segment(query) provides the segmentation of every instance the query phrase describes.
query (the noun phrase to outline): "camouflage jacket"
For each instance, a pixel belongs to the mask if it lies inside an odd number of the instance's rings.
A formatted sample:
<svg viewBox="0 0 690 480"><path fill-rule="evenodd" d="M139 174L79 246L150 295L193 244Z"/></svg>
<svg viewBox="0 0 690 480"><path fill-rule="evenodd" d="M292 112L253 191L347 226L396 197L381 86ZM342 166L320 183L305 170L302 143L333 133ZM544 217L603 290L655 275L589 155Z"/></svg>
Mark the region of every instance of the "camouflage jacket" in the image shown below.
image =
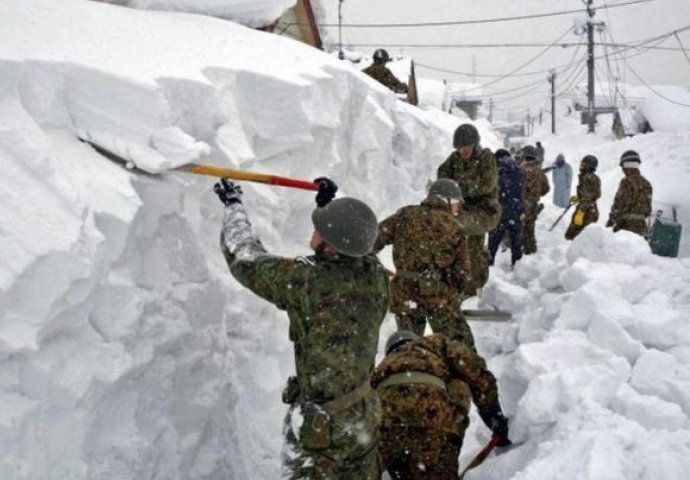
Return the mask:
<svg viewBox="0 0 690 480"><path fill-rule="evenodd" d="M407 85L399 80L395 76L385 65L379 65L373 64L361 71L376 80L380 83L397 93L407 93Z"/></svg>
<svg viewBox="0 0 690 480"><path fill-rule="evenodd" d="M629 220L639 220L644 221L644 218L650 215L652 211L652 187L648 180L641 175L638 170L631 170L621 181L615 196L613 204L610 211L609 222L616 226L620 226ZM636 218L630 216L641 217Z"/></svg>
<svg viewBox="0 0 690 480"><path fill-rule="evenodd" d="M487 423L490 419L493 412L500 411L496 381L494 376L487 368L484 360L472 349L460 343L446 340L443 335L435 334L402 345L388 354L376 368L371 379L372 386L377 389L383 410L383 426L411 426L444 431L456 434L463 435L468 422L467 417L470 406L470 396L477 407L483 420ZM449 388L445 390L434 385L419 383L386 386L377 388L384 380L392 375L406 372L419 372L432 375L444 381Z"/></svg>
<svg viewBox="0 0 690 480"><path fill-rule="evenodd" d="M300 401L323 403L339 397L363 384L372 371L375 361L379 328L388 309L389 299L388 281L383 267L374 254L357 258L317 251L315 255L293 259L268 255L259 241L251 232L251 227L241 204L226 206L221 246L232 274L241 284L288 314L290 338L294 345L298 392L297 397Z"/></svg>
<svg viewBox="0 0 690 480"><path fill-rule="evenodd" d="M601 196L601 183L599 177L594 173L590 172L584 173L580 172L578 176L579 181L577 186L578 208L585 210L597 210L596 202Z"/></svg>
<svg viewBox="0 0 690 480"><path fill-rule="evenodd" d="M546 175L535 161L524 162L522 168L525 174L525 181L523 185L523 189L524 211L528 214L536 214L537 206L541 197L547 194L550 190L550 186Z"/></svg>
<svg viewBox="0 0 690 480"><path fill-rule="evenodd" d="M387 245L393 244L393 260L398 273L393 281L393 304L391 310L395 313L400 313L400 303L412 300L421 305L432 308L447 304L451 308L457 308L457 303L465 280L470 275L470 260L463 228L454 216L447 210L447 206L431 203L425 200L422 204L404 207L380 223L378 236L373 251L378 252ZM436 279L430 291L420 291L420 282L432 281Z"/></svg>
<svg viewBox="0 0 690 480"><path fill-rule="evenodd" d="M463 160L457 152L453 152L437 169L437 179L448 178L456 181L462 190L466 208L484 207L487 200L494 200L498 206L498 168L496 160L490 149L484 149L477 153L469 160Z"/></svg>

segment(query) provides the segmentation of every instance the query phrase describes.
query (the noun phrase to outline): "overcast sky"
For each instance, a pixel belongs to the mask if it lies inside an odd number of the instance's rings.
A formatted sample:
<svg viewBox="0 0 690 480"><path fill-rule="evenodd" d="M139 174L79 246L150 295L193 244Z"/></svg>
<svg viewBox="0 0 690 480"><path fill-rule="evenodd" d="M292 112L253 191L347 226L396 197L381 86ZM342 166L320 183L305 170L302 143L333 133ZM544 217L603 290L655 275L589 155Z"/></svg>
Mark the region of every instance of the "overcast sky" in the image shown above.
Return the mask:
<svg viewBox="0 0 690 480"><path fill-rule="evenodd" d="M586 69L582 68L586 53L586 46L555 47L543 52L550 43L577 43L586 41L586 36L577 36L572 30L577 19L586 19L583 0L345 0L342 6L343 23L406 23L462 21L538 14L583 9L583 13L506 22L407 28L343 28L343 42L354 46L356 50L371 52L379 45L442 44L458 45L496 43L504 44L535 43L543 46L512 48L491 47L413 48L404 46L386 47L390 53L401 53L412 56L417 64L417 76L458 81L473 81L470 76L427 69L423 65L476 75L474 81L483 85L483 96L494 98L497 117L505 116L507 107L524 112L528 107L534 112L547 105L549 86L546 80L548 68L557 68L557 92L574 83L586 82ZM679 85L690 89L690 43L690 29L678 34L680 41L673 35L660 43L647 44L671 49L641 49L616 52L616 48L608 47L609 63L602 59L597 61L597 77L603 81L617 77L633 85L642 85L622 60L621 56L646 83ZM605 23L608 33L595 34L595 42L636 43L690 26L690 0L652 0L647 2L597 11L594 20ZM625 3L636 0L594 0L593 7ZM490 85L485 85L512 71L519 75L503 79ZM604 56L604 47L596 46L596 56Z"/></svg>

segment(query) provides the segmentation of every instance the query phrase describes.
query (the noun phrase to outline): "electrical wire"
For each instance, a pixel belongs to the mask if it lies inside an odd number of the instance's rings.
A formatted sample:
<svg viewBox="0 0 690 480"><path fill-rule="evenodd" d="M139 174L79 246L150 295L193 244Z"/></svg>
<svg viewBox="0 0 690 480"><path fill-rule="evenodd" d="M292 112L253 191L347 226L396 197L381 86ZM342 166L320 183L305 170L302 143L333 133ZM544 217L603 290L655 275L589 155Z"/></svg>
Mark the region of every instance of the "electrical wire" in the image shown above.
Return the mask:
<svg viewBox="0 0 690 480"><path fill-rule="evenodd" d="M682 50L685 56L689 63L690 63L690 57L683 44L681 41L680 37L679 37L677 32L674 32L674 35Z"/></svg>

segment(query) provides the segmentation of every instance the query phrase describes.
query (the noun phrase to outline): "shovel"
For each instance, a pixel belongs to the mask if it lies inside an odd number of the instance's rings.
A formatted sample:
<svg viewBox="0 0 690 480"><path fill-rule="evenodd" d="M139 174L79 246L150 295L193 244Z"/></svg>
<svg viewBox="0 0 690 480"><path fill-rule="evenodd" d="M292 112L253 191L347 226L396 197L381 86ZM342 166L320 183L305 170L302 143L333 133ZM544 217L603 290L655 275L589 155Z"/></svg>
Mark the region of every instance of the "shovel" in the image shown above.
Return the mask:
<svg viewBox="0 0 690 480"><path fill-rule="evenodd" d="M236 180L240 180L301 189L316 191L319 189L319 184L309 181L273 175L203 164L191 163L172 169L172 171L179 171L201 175L205 175ZM125 165L132 165L131 161L126 159L99 145L90 140L81 138L80 140L92 146L100 154L112 160Z"/></svg>

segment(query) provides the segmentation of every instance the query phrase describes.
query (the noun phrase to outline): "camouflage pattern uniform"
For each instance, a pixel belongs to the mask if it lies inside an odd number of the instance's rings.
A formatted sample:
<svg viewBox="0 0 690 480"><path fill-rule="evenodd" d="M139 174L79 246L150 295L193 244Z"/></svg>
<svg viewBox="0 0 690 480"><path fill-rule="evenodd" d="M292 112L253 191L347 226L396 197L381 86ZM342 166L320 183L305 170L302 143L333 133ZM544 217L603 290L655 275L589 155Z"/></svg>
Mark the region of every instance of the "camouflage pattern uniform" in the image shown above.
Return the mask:
<svg viewBox="0 0 690 480"><path fill-rule="evenodd" d="M596 201L601 197L601 183L599 177L593 172L583 172L581 171L578 176L577 197L577 206L571 218L571 222L565 233L565 238L572 241L587 225L597 222L599 217L598 209ZM582 225L576 225L575 220L578 211L584 212L584 220Z"/></svg>
<svg viewBox="0 0 690 480"><path fill-rule="evenodd" d="M397 93L407 93L408 88L406 84L398 80L392 72L384 65L377 64L373 64L361 71L373 78L391 90Z"/></svg>
<svg viewBox="0 0 690 480"><path fill-rule="evenodd" d="M448 210L447 205L436 201L424 200L421 204L404 207L380 223L378 236L373 251L378 252L388 244L393 244L393 260L397 271L392 283L392 301L390 311L395 314L398 328L412 331L422 336L427 320L433 330L474 347L473 335L461 311L461 294L470 268L469 255L462 226Z"/></svg>
<svg viewBox="0 0 690 480"><path fill-rule="evenodd" d="M466 288L467 295L472 295L487 282L489 270L489 253L485 245L486 234L497 226L501 217L501 208L498 198L498 168L496 160L492 152L488 149L481 150L477 148L471 159L464 161L457 152L453 152L444 163L439 166L437 173L437 178L448 178L456 181L462 190L465 203L459 217L459 221L465 228L470 256L472 277Z"/></svg>
<svg viewBox="0 0 690 480"><path fill-rule="evenodd" d="M501 412L495 378L487 369L484 361L475 351L460 343L446 340L442 335L435 334L415 341L405 343L389 353L377 367L372 377L372 386L377 389L383 409L383 421L381 425L381 440L379 448L383 464L393 479L458 479L458 459L462 445L465 431L469 423L470 397L474 402L484 422L489 425L496 414ZM427 374L441 381L439 385L417 381L405 382L405 377L394 382L395 374L406 374L411 381L410 372Z"/></svg>
<svg viewBox="0 0 690 480"><path fill-rule="evenodd" d="M327 253L320 246L313 256L294 259L270 256L251 232L251 226L241 203L226 206L221 245L231 272L242 285L287 313L289 320L289 336L294 345L296 377L291 377L282 399L291 406L285 420L286 448L284 463L287 470L285 478L318 480L323 479L379 480L380 470L377 457L378 425L381 413L379 401L367 382L374 366L379 329L388 307L389 299L388 281L383 266L373 254L358 258ZM293 425L292 416L297 410L304 421L299 426Z"/></svg>
<svg viewBox="0 0 690 480"><path fill-rule="evenodd" d="M627 230L638 234L644 237L648 236L648 229L646 218L652 213L652 187L648 180L636 169L625 169L625 176L621 181L617 190L611 210L607 226L612 226L614 232L621 230Z"/></svg>
<svg viewBox="0 0 690 480"><path fill-rule="evenodd" d="M532 254L537 252L537 245L535 233L535 226L539 211L539 201L541 197L547 194L550 190L548 179L540 167L537 161L527 161L521 167L525 174L525 182L523 186L524 217L523 224L523 250L524 254Z"/></svg>

